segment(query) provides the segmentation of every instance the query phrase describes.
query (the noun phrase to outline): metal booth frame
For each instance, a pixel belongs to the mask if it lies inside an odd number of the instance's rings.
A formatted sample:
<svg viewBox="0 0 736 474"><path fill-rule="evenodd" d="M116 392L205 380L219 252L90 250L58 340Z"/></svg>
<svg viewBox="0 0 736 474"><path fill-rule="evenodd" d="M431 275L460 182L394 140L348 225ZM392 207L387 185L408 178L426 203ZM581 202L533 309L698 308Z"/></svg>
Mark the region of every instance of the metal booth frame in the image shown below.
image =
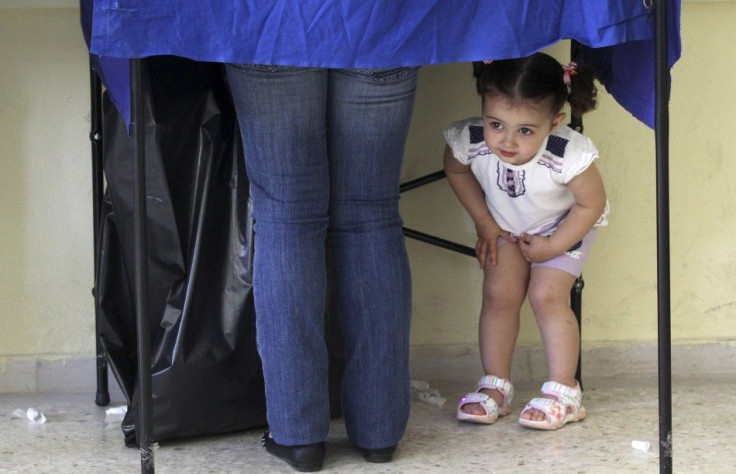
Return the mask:
<svg viewBox="0 0 736 474"><path fill-rule="evenodd" d="M655 64L655 111L657 267L658 325L659 454L660 473L672 473L672 447L671 338L669 196L669 93L668 70L668 2L653 2L655 13ZM152 406L150 337L147 328L148 316L145 303L148 291L146 232L145 146L142 78L145 70L145 59L130 59L130 90L132 154L135 225L134 247L135 267L135 301L137 336L138 376L140 403L137 437L140 442L141 473L155 473L152 432ZM102 148L101 86L99 78L91 67L91 125L90 138L92 151L94 247L97 256L97 236L100 224L100 209L103 191ZM96 350L98 386L95 401L97 405L103 406L109 403L106 356L98 341ZM405 236L463 254L475 256L472 248L432 236L412 229L404 228ZM401 185L401 192L444 178L444 171L439 171ZM581 276L571 290L571 305L579 321L582 290L584 283ZM98 274L98 264L95 257L95 282ZM580 378L580 361L577 374Z"/></svg>

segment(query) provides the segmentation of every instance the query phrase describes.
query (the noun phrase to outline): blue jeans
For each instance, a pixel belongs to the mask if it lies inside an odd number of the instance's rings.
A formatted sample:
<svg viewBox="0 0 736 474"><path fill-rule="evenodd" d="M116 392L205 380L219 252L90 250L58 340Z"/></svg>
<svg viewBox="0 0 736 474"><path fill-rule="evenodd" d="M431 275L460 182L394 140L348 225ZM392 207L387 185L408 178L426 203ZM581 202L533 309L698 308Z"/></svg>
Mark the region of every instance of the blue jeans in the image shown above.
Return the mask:
<svg viewBox="0 0 736 474"><path fill-rule="evenodd" d="M417 77L416 67L381 70L349 70L230 64L227 69L242 134L255 224L254 283L258 349L263 363L269 427L275 440L282 445L303 445L325 440L329 427L328 359L324 323L327 290L326 239L329 233L335 278L334 290L344 342L346 363L341 388L341 399L346 428L351 442L361 448L381 448L397 444L405 431L410 409L409 335L411 311L411 281L398 205L401 164L413 106Z"/></svg>

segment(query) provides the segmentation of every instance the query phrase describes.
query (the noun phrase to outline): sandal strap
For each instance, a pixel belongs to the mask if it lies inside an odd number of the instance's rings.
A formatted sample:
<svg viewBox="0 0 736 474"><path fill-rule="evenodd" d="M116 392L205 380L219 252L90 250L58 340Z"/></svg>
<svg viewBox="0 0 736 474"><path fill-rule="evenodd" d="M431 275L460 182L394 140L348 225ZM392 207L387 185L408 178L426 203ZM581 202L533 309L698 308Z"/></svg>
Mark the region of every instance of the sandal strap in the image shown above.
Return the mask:
<svg viewBox="0 0 736 474"><path fill-rule="evenodd" d="M510 381L493 375L486 375L481 377L478 383L475 388L475 391L478 391L482 389L495 389L500 391L505 396L510 393L513 393L513 386Z"/></svg>
<svg viewBox="0 0 736 474"><path fill-rule="evenodd" d="M549 421L557 422L563 419L566 415L566 406L557 400L543 397L539 397L531 400L522 411L522 414L530 409L535 409L544 413Z"/></svg>
<svg viewBox="0 0 736 474"><path fill-rule="evenodd" d="M484 393L476 392L472 392L465 395L461 400L461 404L478 403L484 403L490 400L492 403L496 403L490 396Z"/></svg>
<svg viewBox="0 0 736 474"><path fill-rule="evenodd" d="M483 389L498 390L504 397L501 407L506 407L510 405L514 394L514 389L512 383L508 380L492 375L486 375L481 378L473 391L478 392Z"/></svg>
<svg viewBox="0 0 736 474"><path fill-rule="evenodd" d="M496 418L499 416L499 407L495 400L487 394L480 392L472 392L465 395L460 401L458 410L467 404L480 404L486 412L486 414Z"/></svg>
<svg viewBox="0 0 736 474"><path fill-rule="evenodd" d="M545 394L552 396L558 399L561 404L565 406L571 406L576 410L580 408L582 401L582 391L577 383L575 387L571 387L554 381L548 381L543 384L541 391Z"/></svg>

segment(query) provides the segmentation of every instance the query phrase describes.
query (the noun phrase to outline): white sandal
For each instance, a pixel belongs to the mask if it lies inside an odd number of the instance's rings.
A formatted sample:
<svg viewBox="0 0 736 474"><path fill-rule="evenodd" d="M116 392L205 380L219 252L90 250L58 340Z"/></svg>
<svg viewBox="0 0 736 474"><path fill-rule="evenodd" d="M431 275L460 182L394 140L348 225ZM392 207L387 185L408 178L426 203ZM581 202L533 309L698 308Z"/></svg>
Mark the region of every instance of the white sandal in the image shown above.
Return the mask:
<svg viewBox="0 0 736 474"><path fill-rule="evenodd" d="M473 392L467 394L461 398L457 410L457 416L458 420L476 423L487 424L492 424L501 416L508 415L511 411L511 402L514 392L513 386L509 380L490 375L485 375L480 379ZM463 407L469 404L479 404L485 412L484 416L463 412ZM503 403L499 406L493 398L486 394L481 392L482 389L497 390L503 395Z"/></svg>
<svg viewBox="0 0 736 474"><path fill-rule="evenodd" d="M586 418L586 411L582 404L582 391L578 383L573 387L568 386L552 381L544 382L541 391L545 394L556 398L535 398L530 401L522 411L520 415L519 422L521 425L532 428L546 430L551 430L560 428L569 422L575 422ZM532 409L539 410L545 414L545 419L540 421L522 418L522 415Z"/></svg>

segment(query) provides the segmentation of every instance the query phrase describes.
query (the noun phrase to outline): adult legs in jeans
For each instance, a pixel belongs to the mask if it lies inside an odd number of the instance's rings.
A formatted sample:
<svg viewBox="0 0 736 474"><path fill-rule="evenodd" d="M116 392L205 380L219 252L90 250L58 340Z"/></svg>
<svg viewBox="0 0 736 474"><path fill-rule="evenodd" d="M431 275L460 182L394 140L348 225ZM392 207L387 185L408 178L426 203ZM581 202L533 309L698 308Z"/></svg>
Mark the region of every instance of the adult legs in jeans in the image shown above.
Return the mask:
<svg viewBox="0 0 736 474"><path fill-rule="evenodd" d="M410 292L409 275L398 213L398 174L413 101L416 72L404 69L386 75L321 69L233 66L228 69L243 136L255 218L254 292L256 305L259 352L263 361L269 425L275 439L282 445L303 445L325 440L329 426L329 405L327 383L327 355L324 337L324 320L326 288L325 239L328 227L333 236L337 299L345 338L347 364L343 385L344 412L351 440L360 447L369 448L396 444L405 429L409 403L408 341Z"/></svg>
<svg viewBox="0 0 736 474"><path fill-rule="evenodd" d="M404 432L410 410L409 337L411 291L409 269L398 206L401 164L412 111L417 72L410 68L380 71L330 70L328 102L328 147L330 151L330 235L336 279L335 285L340 319L345 341L346 365L342 383L342 403L347 431L351 441L359 447L373 449L396 445Z"/></svg>

